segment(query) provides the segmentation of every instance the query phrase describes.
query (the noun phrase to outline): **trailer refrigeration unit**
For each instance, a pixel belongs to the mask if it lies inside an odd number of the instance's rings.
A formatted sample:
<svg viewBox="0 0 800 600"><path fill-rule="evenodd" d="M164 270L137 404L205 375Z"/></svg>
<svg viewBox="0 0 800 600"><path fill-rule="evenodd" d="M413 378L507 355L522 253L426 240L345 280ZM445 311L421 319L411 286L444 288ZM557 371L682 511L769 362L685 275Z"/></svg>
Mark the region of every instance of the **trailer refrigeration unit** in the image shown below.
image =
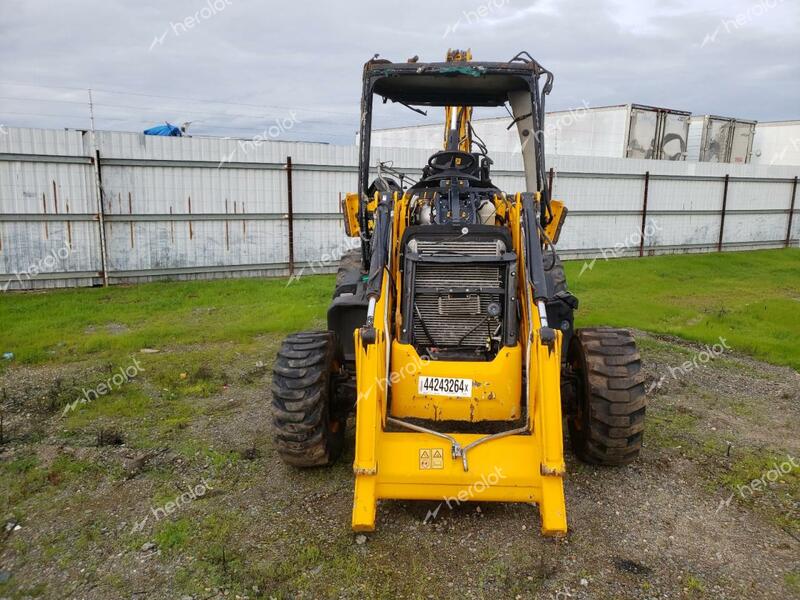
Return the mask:
<svg viewBox="0 0 800 600"><path fill-rule="evenodd" d="M545 134L550 141L548 149L549 153L557 155L590 156L622 158L626 157L669 160L685 160L690 113L636 104L627 104L607 107L592 107L584 106L570 110L550 112L545 115ZM425 125L377 130L373 132L371 141L374 146L429 149L438 147L441 142L441 124ZM519 152L520 144L514 127L509 127L511 120L508 116L473 120L472 127L492 152Z"/></svg>
<svg viewBox="0 0 800 600"><path fill-rule="evenodd" d="M687 149L687 160L705 162L730 163L742 164L749 163L751 158L756 127L756 121L737 119L712 115L692 116L690 122Z"/></svg>

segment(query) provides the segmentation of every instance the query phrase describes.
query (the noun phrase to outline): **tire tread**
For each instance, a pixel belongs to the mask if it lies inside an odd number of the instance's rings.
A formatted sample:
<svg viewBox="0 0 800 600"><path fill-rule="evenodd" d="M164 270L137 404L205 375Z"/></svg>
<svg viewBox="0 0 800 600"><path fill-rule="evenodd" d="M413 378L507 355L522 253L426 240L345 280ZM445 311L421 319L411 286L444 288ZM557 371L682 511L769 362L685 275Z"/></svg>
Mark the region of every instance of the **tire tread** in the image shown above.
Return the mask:
<svg viewBox="0 0 800 600"><path fill-rule="evenodd" d="M631 333L625 329L609 328L589 328L576 330L571 353L582 350L585 364L584 406L589 408L584 415L585 423L578 424L572 414L568 422L572 446L579 459L589 463L614 466L628 464L637 458L642 448L646 403L644 381L644 375L641 369L641 358Z"/></svg>

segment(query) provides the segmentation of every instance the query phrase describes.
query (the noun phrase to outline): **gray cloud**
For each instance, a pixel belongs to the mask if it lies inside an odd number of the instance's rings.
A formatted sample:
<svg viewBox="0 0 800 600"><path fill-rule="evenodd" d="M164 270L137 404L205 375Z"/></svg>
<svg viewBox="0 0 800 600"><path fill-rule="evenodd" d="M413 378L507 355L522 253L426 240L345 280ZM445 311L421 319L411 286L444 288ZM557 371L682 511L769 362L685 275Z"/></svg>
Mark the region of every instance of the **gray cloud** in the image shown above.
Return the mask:
<svg viewBox="0 0 800 600"><path fill-rule="evenodd" d="M0 124L46 127L88 127L85 88L94 87L98 128L138 131L163 120L194 121L193 133L249 137L295 110L299 123L283 137L351 144L356 127L362 64L374 54L400 61L418 53L421 60L441 60L448 47L471 47L476 60L505 60L524 48L557 75L548 108L563 109L587 103L594 106L639 102L687 110L765 120L797 118L800 92L800 42L796 36L799 8L788 0L705 1L541 0L537 2L518 0L406 1L400 4L380 1L279 3L243 0L215 0L222 9L209 16L208 0L164 2L1 0L0 15ZM386 126L420 122L415 114L396 107L384 111ZM198 17L192 27L178 25L194 15ZM106 90L119 90L134 93L110 94Z"/></svg>

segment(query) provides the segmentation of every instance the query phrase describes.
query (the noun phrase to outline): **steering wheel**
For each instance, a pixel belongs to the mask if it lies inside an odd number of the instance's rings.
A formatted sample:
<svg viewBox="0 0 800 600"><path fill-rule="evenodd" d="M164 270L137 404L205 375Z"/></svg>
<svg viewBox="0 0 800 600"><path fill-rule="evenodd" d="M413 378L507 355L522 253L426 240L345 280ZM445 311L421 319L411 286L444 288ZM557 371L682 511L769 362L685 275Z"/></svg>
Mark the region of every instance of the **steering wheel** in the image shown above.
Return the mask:
<svg viewBox="0 0 800 600"><path fill-rule="evenodd" d="M429 158L428 165L433 171L445 171L450 170L471 172L476 165L476 159L472 154L461 151L441 151L433 155Z"/></svg>

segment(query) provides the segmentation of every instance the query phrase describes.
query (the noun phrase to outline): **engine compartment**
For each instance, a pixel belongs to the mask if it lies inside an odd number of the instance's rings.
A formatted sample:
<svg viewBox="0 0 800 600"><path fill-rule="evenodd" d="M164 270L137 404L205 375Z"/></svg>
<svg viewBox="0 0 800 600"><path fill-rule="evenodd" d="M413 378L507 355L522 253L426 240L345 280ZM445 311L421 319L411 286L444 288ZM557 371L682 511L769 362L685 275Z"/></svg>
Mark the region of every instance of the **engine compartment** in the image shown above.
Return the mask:
<svg viewBox="0 0 800 600"><path fill-rule="evenodd" d="M502 347L516 344L518 334L517 287L517 255L513 250L509 231L506 227L480 224L466 225L432 225L411 226L407 229L402 242L401 268L403 283L401 342L413 345L420 355L432 360L492 360Z"/></svg>

